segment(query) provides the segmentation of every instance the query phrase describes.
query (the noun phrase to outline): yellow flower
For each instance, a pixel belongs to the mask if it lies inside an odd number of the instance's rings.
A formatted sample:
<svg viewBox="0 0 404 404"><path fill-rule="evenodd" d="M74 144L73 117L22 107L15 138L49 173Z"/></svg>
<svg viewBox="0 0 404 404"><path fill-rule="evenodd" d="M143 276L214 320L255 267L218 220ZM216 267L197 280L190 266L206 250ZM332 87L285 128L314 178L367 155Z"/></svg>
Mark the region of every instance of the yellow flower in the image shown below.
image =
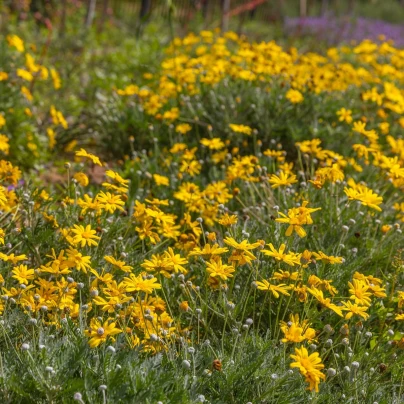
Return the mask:
<svg viewBox="0 0 404 404"><path fill-rule="evenodd" d="M54 215L49 215L45 212L42 213L42 214L45 219L46 220L50 223L51 223L54 228L58 228L59 226L59 225Z"/></svg>
<svg viewBox="0 0 404 404"><path fill-rule="evenodd" d="M22 53L25 49L23 40L19 37L16 35L7 35L7 37L6 38L9 45L9 46L14 47L16 48L18 52Z"/></svg>
<svg viewBox="0 0 404 404"><path fill-rule="evenodd" d="M266 280L261 281L256 281L257 287L260 290L266 291L270 291L274 296L275 298L279 298L279 293L283 294L287 296L291 295L287 292L290 288L288 285L282 284L277 285L271 284Z"/></svg>
<svg viewBox="0 0 404 404"><path fill-rule="evenodd" d="M123 211L124 210L123 206L125 205L125 202L120 199L122 198L118 195L114 195L109 192L104 193L103 191L102 191L97 194L96 199L99 204L99 207L110 213L114 213L116 209Z"/></svg>
<svg viewBox="0 0 404 404"><path fill-rule="evenodd" d="M226 213L218 220L218 223L222 225L227 227L236 224L238 220L237 215L230 215Z"/></svg>
<svg viewBox="0 0 404 404"><path fill-rule="evenodd" d="M285 152L280 150L273 150L269 149L263 152L264 155L271 158L275 158L278 162L284 162L285 160Z"/></svg>
<svg viewBox="0 0 404 404"><path fill-rule="evenodd" d="M348 282L349 288L350 286L349 293L351 294L350 299L355 301L355 303L360 304L367 306L370 306L371 302L371 294L369 290L369 285L362 281L357 279L353 279L352 283Z"/></svg>
<svg viewBox="0 0 404 404"><path fill-rule="evenodd" d="M50 114L52 118L53 123L56 125L60 125L65 129L69 128L68 127L68 124L63 115L60 111L56 110L56 108L52 105L50 108ZM76 155L78 155L77 152ZM66 149L68 148L67 146Z"/></svg>
<svg viewBox="0 0 404 404"><path fill-rule="evenodd" d="M315 337L316 333L314 329L309 327L308 320L305 320L299 323L299 314L294 314L296 315L290 314L290 322L286 323L282 321L280 324L280 328L284 335L282 342L286 343L289 342L299 343L305 340L312 341Z"/></svg>
<svg viewBox="0 0 404 404"><path fill-rule="evenodd" d="M279 251L276 250L272 243L267 244L269 245L270 250L262 250L262 253L267 256L270 256L274 258L278 261L282 261L291 266L294 266L295 264L300 265L300 260L298 255L294 253L291 252L287 254L284 253L286 246L285 244L281 244Z"/></svg>
<svg viewBox="0 0 404 404"><path fill-rule="evenodd" d="M7 136L3 135L0 134L0 151L7 155L9 154L10 145L9 144L9 140Z"/></svg>
<svg viewBox="0 0 404 404"><path fill-rule="evenodd" d="M183 273L187 273L187 270L182 266L187 264L189 262L184 258L179 255L180 254L175 254L173 249L170 246L167 251L164 252L164 257L166 261L167 262L171 265L175 273L179 272Z"/></svg>
<svg viewBox="0 0 404 404"><path fill-rule="evenodd" d="M360 201L362 205L368 206L378 211L382 211L382 209L378 206L383 202L383 198L375 193L370 189L363 185L357 184L356 188L351 188L345 187L344 190L345 194L347 195L349 200L356 200Z"/></svg>
<svg viewBox="0 0 404 404"><path fill-rule="evenodd" d="M280 270L279 270L275 272L272 278L273 279L280 281L288 280L293 281L297 281L295 280L299 279L299 273L298 271L292 272Z"/></svg>
<svg viewBox="0 0 404 404"><path fill-rule="evenodd" d="M69 263L69 265L74 266L75 266L77 270L84 271L82 272L87 273L87 269L91 270L91 256L84 256L77 250L73 248L69 247L66 251L67 255L67 259Z"/></svg>
<svg viewBox="0 0 404 404"><path fill-rule="evenodd" d="M281 223L285 223L290 224L285 234L287 237L291 236L294 230L300 237L305 237L307 234L301 225L309 224L313 223L310 213L317 211L322 209L320 208L307 208L308 201L304 201L301 207L297 208L293 208L288 210L288 216L280 212L279 213L283 218L277 218L276 221Z"/></svg>
<svg viewBox="0 0 404 404"><path fill-rule="evenodd" d="M387 297L387 295L385 292L385 288L381 288L379 285L369 284L369 291L375 296L381 298Z"/></svg>
<svg viewBox="0 0 404 404"><path fill-rule="evenodd" d="M33 100L33 96L29 89L27 87L23 86L21 88L21 93L25 96L27 100L31 101Z"/></svg>
<svg viewBox="0 0 404 404"><path fill-rule="evenodd" d="M75 155L79 157L83 157L87 158L93 162L93 164L95 164L101 166L102 166L102 164L99 158L83 149L78 150L80 151L76 151Z"/></svg>
<svg viewBox="0 0 404 404"><path fill-rule="evenodd" d="M206 264L207 266L207 270L209 274L210 277L214 277L219 278L224 281L225 281L229 278L233 277L232 273L235 272L234 266L223 264L221 258L218 258L220 259L210 261Z"/></svg>
<svg viewBox="0 0 404 404"><path fill-rule="evenodd" d="M321 251L317 252L319 253L313 252L313 255L316 260L321 260L326 263L334 265L335 264L339 264L343 263L343 259L342 257L328 256Z"/></svg>
<svg viewBox="0 0 404 404"><path fill-rule="evenodd" d="M325 290L329 292L330 294L334 296L338 293L337 289L333 286L330 284L334 281L330 280L322 280L316 276L312 274L307 281L310 286L314 286L316 288L320 290Z"/></svg>
<svg viewBox="0 0 404 404"><path fill-rule="evenodd" d="M127 188L129 181L120 176L118 173L111 170L108 170L105 172L106 176L107 176L115 181L120 185L125 188ZM105 186L106 182L101 185Z"/></svg>
<svg viewBox="0 0 404 404"><path fill-rule="evenodd" d="M304 98L301 92L297 90L291 89L287 91L286 96L287 99L294 104L301 103L304 99Z"/></svg>
<svg viewBox="0 0 404 404"><path fill-rule="evenodd" d="M112 337L122 332L122 330L116 327L116 322L109 322L109 320L105 321L102 325L98 319L92 318L89 329L84 332L86 336L90 337L89 345L92 348L98 347L101 343L105 343L109 337Z"/></svg>
<svg viewBox="0 0 404 404"><path fill-rule="evenodd" d="M81 213L82 215L86 214L88 210L94 210L96 214L100 214L101 213L101 209L99 201L96 198L92 199L89 195L85 194L83 199L79 198L77 202L78 205L82 208Z"/></svg>
<svg viewBox="0 0 404 404"><path fill-rule="evenodd" d="M366 132L366 128L365 130L366 124L367 123L360 121L355 121L353 124L353 128L352 126L353 131L357 132L361 134L367 133Z"/></svg>
<svg viewBox="0 0 404 404"><path fill-rule="evenodd" d="M385 224L387 225L383 225L381 228L382 233L386 234L386 233L390 231L392 227L391 225Z"/></svg>
<svg viewBox="0 0 404 404"><path fill-rule="evenodd" d="M209 260L213 257L217 257L224 253L228 252L228 249L224 247L219 247L219 245L215 243L212 247L210 244L205 244L205 245L202 249L199 247L195 247L189 254L189 256L200 256L204 258L205 260Z"/></svg>
<svg viewBox="0 0 404 404"><path fill-rule="evenodd" d="M159 185L165 186L169 186L170 182L168 177L157 174L153 174L153 178L157 186L161 186Z"/></svg>
<svg viewBox="0 0 404 404"><path fill-rule="evenodd" d="M353 315L358 315L366 320L368 317L369 319L369 314L365 312L367 311L369 307L367 306L360 306L349 301L347 302L342 302L342 303L345 307L342 308L342 310L347 311L349 312L345 315L345 319L349 320Z"/></svg>
<svg viewBox="0 0 404 404"><path fill-rule="evenodd" d="M85 229L82 225L74 225L74 228L70 231L75 234L73 241L76 244L81 244L81 248L87 245L90 246L96 246L99 244L94 240L98 240L101 238L98 236L96 236L96 231L91 229L91 225L87 225Z"/></svg>
<svg viewBox="0 0 404 404"><path fill-rule="evenodd" d="M165 277L170 279L171 274L174 269L172 263L167 260L163 255L156 254L152 254L151 260L145 260L141 265L142 268L149 272L156 272L161 274Z"/></svg>
<svg viewBox="0 0 404 404"><path fill-rule="evenodd" d="M124 303L130 300L132 298L129 296L121 295L123 296L109 296L105 299L99 296L95 297L92 301L98 306L102 306L101 308L104 312L113 313L114 313L116 309Z"/></svg>
<svg viewBox="0 0 404 404"><path fill-rule="evenodd" d="M12 278L16 279L21 284L28 284L28 280L30 280L34 279L35 275L35 273L34 269L28 269L26 265L19 265L12 270L13 275Z"/></svg>
<svg viewBox="0 0 404 404"><path fill-rule="evenodd" d="M210 139L204 138L199 142L203 145L207 147L211 150L220 150L225 147L225 145L223 141L219 138L214 138Z"/></svg>
<svg viewBox="0 0 404 404"><path fill-rule="evenodd" d="M137 276L133 274L130 274L130 277L125 277L123 282L128 292L137 292L141 291L149 294L153 292L153 290L157 289L161 289L161 285L157 282L157 278L153 277L149 279L147 277L145 280L141 274Z"/></svg>
<svg viewBox="0 0 404 404"><path fill-rule="evenodd" d="M29 71L22 69L18 68L20 69L17 69L17 76L20 77L25 80L29 82L33 81L33 75Z"/></svg>
<svg viewBox="0 0 404 404"><path fill-rule="evenodd" d="M303 376L305 376L306 382L310 384L308 388L310 390L320 391L318 387L321 380L325 380L325 375L321 371L324 367L317 351L309 355L307 349L303 347L299 348L295 348L295 355L290 355L290 357L296 361L289 366L292 368L298 368Z"/></svg>
<svg viewBox="0 0 404 404"><path fill-rule="evenodd" d="M179 309L184 312L190 311L189 310L189 306L188 301L182 301L179 305Z"/></svg>
<svg viewBox="0 0 404 404"><path fill-rule="evenodd" d="M73 177L80 185L84 187L88 185L89 184L89 180L86 174L82 173L83 172L77 172Z"/></svg>
<svg viewBox="0 0 404 404"><path fill-rule="evenodd" d="M340 307L336 305L331 302L330 298L324 298L323 292L320 290L316 288L307 288L307 291L311 294L318 300L320 304L333 311L337 314L342 317L343 316L342 311L342 307Z"/></svg>
<svg viewBox="0 0 404 404"><path fill-rule="evenodd" d="M180 112L179 108L175 107L170 110L164 112L162 117L164 120L171 121L178 119Z"/></svg>
<svg viewBox="0 0 404 404"><path fill-rule="evenodd" d="M272 184L271 187L273 188L277 188L281 186L285 186L290 185L297 182L296 175L292 174L284 173L286 172L281 171L279 175L279 176L272 174L268 181Z"/></svg>
<svg viewBox="0 0 404 404"><path fill-rule="evenodd" d="M61 88L61 81L60 77L58 73L54 68L50 69L50 73L53 81L54 89L57 90Z"/></svg>
<svg viewBox="0 0 404 404"><path fill-rule="evenodd" d="M180 168L180 172L185 172L189 174L190 176L194 177L194 176L199 174L201 170L201 165L199 161L195 160L193 160L189 161L184 159L185 160L182 160Z"/></svg>
<svg viewBox="0 0 404 404"><path fill-rule="evenodd" d="M19 261L23 261L27 259L27 256L24 254L17 256L16 257L14 253L7 255L3 253L0 253L0 259L6 262L10 262L14 264L15 266Z"/></svg>
<svg viewBox="0 0 404 404"><path fill-rule="evenodd" d="M129 85L123 90L120 89L116 90L117 94L121 95L125 95L129 96L137 94L139 91L139 87L135 85Z"/></svg>
<svg viewBox="0 0 404 404"><path fill-rule="evenodd" d="M188 124L186 123L182 123L184 124L178 124L175 129L177 133L179 133L184 135L190 131L191 131L192 127Z"/></svg>
<svg viewBox="0 0 404 404"><path fill-rule="evenodd" d="M239 124L229 124L230 129L234 132L238 133L242 133L247 135L251 135L252 133L252 128L248 126Z"/></svg>
<svg viewBox="0 0 404 404"><path fill-rule="evenodd" d="M352 111L348 109L342 108L336 112L339 117L339 121L348 123L348 124L352 123L353 120L352 115Z"/></svg>
<svg viewBox="0 0 404 404"><path fill-rule="evenodd" d="M344 178L344 174L339 165L334 163L331 167L327 167L321 168L316 171L316 177L317 181L321 181L323 182L327 179L334 183L337 181L342 181ZM314 181L309 181L311 182L315 185Z"/></svg>
<svg viewBox="0 0 404 404"><path fill-rule="evenodd" d="M56 135L53 129L51 128L47 128L47 134L49 141L49 149L52 150L53 150L56 144Z"/></svg>
<svg viewBox="0 0 404 404"><path fill-rule="evenodd" d="M134 268L131 266L127 265L124 261L116 260L114 257L110 256L104 256L104 259L111 264L116 267L125 272L129 272Z"/></svg>
<svg viewBox="0 0 404 404"><path fill-rule="evenodd" d="M252 244L249 243L248 240L244 240L240 243L236 242L232 237L228 237L224 239L225 244L229 245L235 249L232 254L229 260L243 265L247 263L251 263L251 261L257 258L249 251L263 245L259 242Z"/></svg>

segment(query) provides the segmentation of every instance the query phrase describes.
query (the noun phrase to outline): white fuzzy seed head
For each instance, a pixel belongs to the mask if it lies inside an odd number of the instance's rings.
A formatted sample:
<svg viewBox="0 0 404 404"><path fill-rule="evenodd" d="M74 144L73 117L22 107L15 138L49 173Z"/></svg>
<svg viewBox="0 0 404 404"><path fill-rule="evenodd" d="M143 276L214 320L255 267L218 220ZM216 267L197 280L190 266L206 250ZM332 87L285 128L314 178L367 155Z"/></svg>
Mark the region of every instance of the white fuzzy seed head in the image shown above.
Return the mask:
<svg viewBox="0 0 404 404"><path fill-rule="evenodd" d="M332 368L329 368L327 371L327 377L334 377L336 374L336 370Z"/></svg>
<svg viewBox="0 0 404 404"><path fill-rule="evenodd" d="M82 394L80 392L76 392L73 397L74 400L78 401L82 401Z"/></svg>
<svg viewBox="0 0 404 404"><path fill-rule="evenodd" d="M111 353L115 353L116 351L116 349L112 346L108 346L106 349L107 351Z"/></svg>
<svg viewBox="0 0 404 404"><path fill-rule="evenodd" d="M30 349L30 345L28 343L24 343L21 345L21 349L24 351L28 351Z"/></svg>
<svg viewBox="0 0 404 404"><path fill-rule="evenodd" d="M190 362L187 360L183 360L182 363L182 367L187 370L189 370L191 366Z"/></svg>

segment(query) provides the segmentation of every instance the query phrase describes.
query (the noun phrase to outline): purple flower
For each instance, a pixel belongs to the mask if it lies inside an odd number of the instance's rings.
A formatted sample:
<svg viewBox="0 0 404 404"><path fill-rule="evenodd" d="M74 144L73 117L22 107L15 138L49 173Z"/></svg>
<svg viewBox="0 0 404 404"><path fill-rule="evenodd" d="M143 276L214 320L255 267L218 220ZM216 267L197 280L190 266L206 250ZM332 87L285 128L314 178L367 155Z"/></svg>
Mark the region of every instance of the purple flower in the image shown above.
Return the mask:
<svg viewBox="0 0 404 404"><path fill-rule="evenodd" d="M361 17L356 19L348 16L340 18L325 15L321 17L289 18L285 19L284 29L287 34L292 36L313 35L322 39L329 43L334 44L346 41L353 41L360 42L366 39L369 39L375 42L380 42L380 35L384 36L386 40L393 40L396 47L404 47L404 26L389 23L379 20L366 19Z"/></svg>

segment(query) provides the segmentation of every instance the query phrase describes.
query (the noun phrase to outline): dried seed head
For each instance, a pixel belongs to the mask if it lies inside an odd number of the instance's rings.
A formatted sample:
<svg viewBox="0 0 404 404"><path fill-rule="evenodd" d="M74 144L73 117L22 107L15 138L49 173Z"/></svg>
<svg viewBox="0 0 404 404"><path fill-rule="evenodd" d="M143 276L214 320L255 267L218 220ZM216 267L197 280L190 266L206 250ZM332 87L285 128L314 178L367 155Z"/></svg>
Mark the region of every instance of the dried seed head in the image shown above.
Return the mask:
<svg viewBox="0 0 404 404"><path fill-rule="evenodd" d="M381 363L380 365L379 363L378 369L379 367L379 372L382 373L384 373L386 371L387 367L387 365L383 363Z"/></svg>
<svg viewBox="0 0 404 404"><path fill-rule="evenodd" d="M343 345L348 346L349 345L349 341L348 338L343 338L345 339L341 339L343 340L341 341Z"/></svg>
<svg viewBox="0 0 404 404"><path fill-rule="evenodd" d="M349 328L347 324L344 324L342 327L341 325L340 332L342 335L347 335L345 336L349 335Z"/></svg>
<svg viewBox="0 0 404 404"><path fill-rule="evenodd" d="M219 359L215 359L212 364L213 368L218 371L221 371L222 369L222 364L220 360Z"/></svg>

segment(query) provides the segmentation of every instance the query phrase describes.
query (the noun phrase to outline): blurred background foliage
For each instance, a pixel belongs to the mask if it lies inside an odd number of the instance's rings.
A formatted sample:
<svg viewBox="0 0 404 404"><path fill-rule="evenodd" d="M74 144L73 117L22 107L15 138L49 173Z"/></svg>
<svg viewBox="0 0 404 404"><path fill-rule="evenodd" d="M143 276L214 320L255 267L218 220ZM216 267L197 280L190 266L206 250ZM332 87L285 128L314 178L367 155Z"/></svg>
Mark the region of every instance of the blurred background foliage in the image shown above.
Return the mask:
<svg viewBox="0 0 404 404"><path fill-rule="evenodd" d="M159 72L161 62L165 55L161 50L175 38L203 30L228 30L249 37L250 41L276 41L286 49L297 47L301 53L309 51L325 52L329 45L358 42L366 38L376 41L391 38L398 47L404 46L404 27L396 23L404 21L404 0L146 0L3 0L0 4L0 42L4 42L7 35L16 34L47 64L56 68L60 75L63 83L57 94L57 105L69 122L69 131L60 129L57 135L56 152L71 150L73 145L94 148L108 158L122 158L129 146L128 139L136 135L137 147L147 147L151 141L150 127L157 123L149 119L134 105L124 103L115 90L136 83L139 87L148 86L151 76ZM288 128L277 119L273 119L274 126L263 130L277 131L280 138L294 142L289 133L301 132L301 128ZM207 93L204 101L205 115L214 117L215 123L221 122L221 115ZM54 103L55 93L43 91L39 103ZM257 103L256 96L246 94L244 106L240 106L240 111ZM266 103L260 110L262 114L253 118L258 122L266 122L268 109ZM4 51L0 56L0 66L15 62ZM18 164L31 165L34 160L20 153ZM301 113L301 123L312 114ZM27 129L16 123L23 135ZM232 103L224 98L219 101L227 105ZM36 111L41 120L47 119ZM158 136L158 124L154 133Z"/></svg>

